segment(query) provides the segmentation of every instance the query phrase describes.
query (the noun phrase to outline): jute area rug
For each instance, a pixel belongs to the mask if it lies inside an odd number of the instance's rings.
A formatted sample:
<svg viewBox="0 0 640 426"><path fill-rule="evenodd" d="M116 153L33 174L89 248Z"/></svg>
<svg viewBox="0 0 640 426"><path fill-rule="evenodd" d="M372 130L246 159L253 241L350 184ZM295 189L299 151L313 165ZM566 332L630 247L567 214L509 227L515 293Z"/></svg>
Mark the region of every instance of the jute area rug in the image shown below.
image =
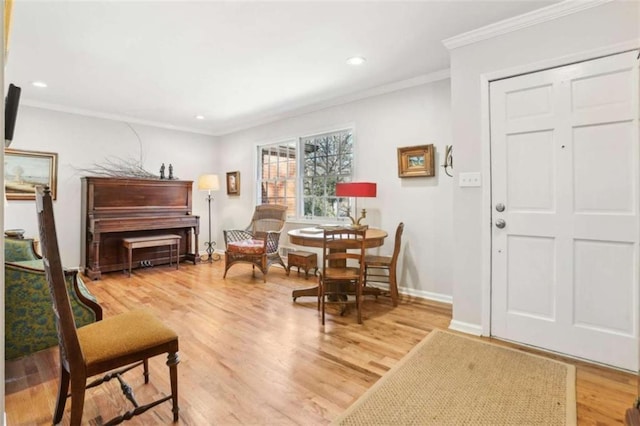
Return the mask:
<svg viewBox="0 0 640 426"><path fill-rule="evenodd" d="M346 412L332 423L338 425L576 425L575 366L450 333L434 330L353 404Z"/></svg>

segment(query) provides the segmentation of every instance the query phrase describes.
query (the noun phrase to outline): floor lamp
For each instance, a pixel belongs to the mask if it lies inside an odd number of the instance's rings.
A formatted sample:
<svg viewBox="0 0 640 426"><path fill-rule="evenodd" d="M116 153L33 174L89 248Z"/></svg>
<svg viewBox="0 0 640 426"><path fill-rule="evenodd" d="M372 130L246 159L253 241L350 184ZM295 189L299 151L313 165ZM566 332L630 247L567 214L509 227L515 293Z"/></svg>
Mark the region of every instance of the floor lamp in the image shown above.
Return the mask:
<svg viewBox="0 0 640 426"><path fill-rule="evenodd" d="M216 191L220 189L220 187L218 175L212 174L207 174L205 175L201 175L198 180L198 190L207 190L208 194L206 199L208 203L208 221L209 225L208 230L208 240L209 241L205 242L207 255L208 255L207 261L212 263L213 257L214 246L217 244L212 240L211 233L211 202L213 198L210 191Z"/></svg>

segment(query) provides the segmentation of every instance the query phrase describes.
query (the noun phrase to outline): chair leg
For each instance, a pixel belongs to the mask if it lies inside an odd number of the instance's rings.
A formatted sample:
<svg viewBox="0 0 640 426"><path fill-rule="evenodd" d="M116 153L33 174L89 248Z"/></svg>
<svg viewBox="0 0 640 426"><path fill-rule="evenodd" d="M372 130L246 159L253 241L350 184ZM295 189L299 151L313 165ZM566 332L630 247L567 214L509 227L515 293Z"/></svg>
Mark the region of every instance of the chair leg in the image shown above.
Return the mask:
<svg viewBox="0 0 640 426"><path fill-rule="evenodd" d="M61 364L61 374L58 392L58 396L55 410L54 414L53 423L56 424L60 423L62 419L69 389L70 378L69 373Z"/></svg>
<svg viewBox="0 0 640 426"><path fill-rule="evenodd" d="M223 279L227 278L226 277L227 272L230 266L229 261L229 257L227 253L225 251L225 270L223 275Z"/></svg>
<svg viewBox="0 0 640 426"><path fill-rule="evenodd" d="M396 274L395 268L389 270L389 280L390 292L393 306L396 307L398 306L398 301L399 295L397 283Z"/></svg>
<svg viewBox="0 0 640 426"><path fill-rule="evenodd" d="M80 426L82 422L82 419L84 403L86 384L86 377L76 377L71 378L71 413L70 426Z"/></svg>
<svg viewBox="0 0 640 426"><path fill-rule="evenodd" d="M263 274L263 282L266 283L266 276L268 271L269 265L268 261L267 260L267 256L265 253L261 258L261 270Z"/></svg>
<svg viewBox="0 0 640 426"><path fill-rule="evenodd" d="M148 359L144 359L143 362L143 372L145 385L149 383L149 372Z"/></svg>
<svg viewBox="0 0 640 426"><path fill-rule="evenodd" d="M179 358L178 353L169 353L168 356L167 365L169 366L170 374L171 387L172 399L172 403L173 421L177 423L179 415L178 394L178 384L177 365L180 361Z"/></svg>
<svg viewBox="0 0 640 426"><path fill-rule="evenodd" d="M321 317L322 315L322 325L324 325L324 301L325 297L324 292L324 283L318 280L318 302L320 305L320 309L322 312Z"/></svg>
<svg viewBox="0 0 640 426"><path fill-rule="evenodd" d="M356 286L356 300L357 318L358 324L362 324L362 298L363 300L362 293L362 283L357 281Z"/></svg>

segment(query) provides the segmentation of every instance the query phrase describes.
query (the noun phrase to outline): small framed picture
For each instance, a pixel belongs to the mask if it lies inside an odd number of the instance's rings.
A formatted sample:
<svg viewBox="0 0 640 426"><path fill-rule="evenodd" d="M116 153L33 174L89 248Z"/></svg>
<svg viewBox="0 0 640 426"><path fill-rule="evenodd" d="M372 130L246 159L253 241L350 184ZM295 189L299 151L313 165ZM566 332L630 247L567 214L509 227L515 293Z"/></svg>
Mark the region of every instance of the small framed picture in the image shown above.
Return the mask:
<svg viewBox="0 0 640 426"><path fill-rule="evenodd" d="M227 172L226 175L227 195L240 195L240 171L235 171L233 172Z"/></svg>
<svg viewBox="0 0 640 426"><path fill-rule="evenodd" d="M7 200L35 200L35 187L38 185L48 186L51 191L52 199L56 200L57 188L57 153L33 151L27 151L11 149L5 149L5 192Z"/></svg>
<svg viewBox="0 0 640 426"><path fill-rule="evenodd" d="M397 152L398 158L398 176L402 178L407 177L426 177L435 176L434 157L434 147L432 143L428 145L422 145L398 148Z"/></svg>

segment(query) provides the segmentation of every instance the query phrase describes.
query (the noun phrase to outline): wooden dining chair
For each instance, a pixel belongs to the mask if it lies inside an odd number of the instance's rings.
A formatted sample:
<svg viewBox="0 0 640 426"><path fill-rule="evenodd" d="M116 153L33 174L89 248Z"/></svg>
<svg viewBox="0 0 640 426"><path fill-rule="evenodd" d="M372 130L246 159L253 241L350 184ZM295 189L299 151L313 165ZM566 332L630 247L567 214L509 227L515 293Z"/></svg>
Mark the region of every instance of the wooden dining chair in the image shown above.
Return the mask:
<svg viewBox="0 0 640 426"><path fill-rule="evenodd" d="M177 366L179 362L178 351L178 335L147 311L137 310L110 317L76 329L67 290L58 246L50 188L38 186L36 190L36 204L43 261L48 284L50 289L59 342L61 371L58 396L53 421L57 425L62 419L67 398L71 396L71 412L70 425L75 426L82 424L85 390L115 378L120 382L124 395L135 407L103 424L108 425L118 424L166 401L172 401L173 421L178 421L178 387ZM148 359L167 352L171 387L171 394L144 405L139 405L130 386L123 381L122 374L142 364L145 384L149 381ZM105 375L87 384L87 379L98 374Z"/></svg>
<svg viewBox="0 0 640 426"><path fill-rule="evenodd" d="M322 325L325 325L325 304L332 303L343 305L355 304L357 313L357 323L362 324L362 305L363 297L362 292L364 272L365 240L366 229L359 230L348 228L332 230L324 230L323 236L322 265L318 281L318 309L321 310ZM355 299L349 299L349 295L353 295ZM349 261L357 263L350 265Z"/></svg>
<svg viewBox="0 0 640 426"><path fill-rule="evenodd" d="M400 222L396 230L393 255L389 256L366 255L364 260L365 266L365 286L370 282L375 282L388 284L389 288L389 293L394 307L398 306L398 302L399 296L397 280L397 263L401 247L401 243L404 227L404 223Z"/></svg>

